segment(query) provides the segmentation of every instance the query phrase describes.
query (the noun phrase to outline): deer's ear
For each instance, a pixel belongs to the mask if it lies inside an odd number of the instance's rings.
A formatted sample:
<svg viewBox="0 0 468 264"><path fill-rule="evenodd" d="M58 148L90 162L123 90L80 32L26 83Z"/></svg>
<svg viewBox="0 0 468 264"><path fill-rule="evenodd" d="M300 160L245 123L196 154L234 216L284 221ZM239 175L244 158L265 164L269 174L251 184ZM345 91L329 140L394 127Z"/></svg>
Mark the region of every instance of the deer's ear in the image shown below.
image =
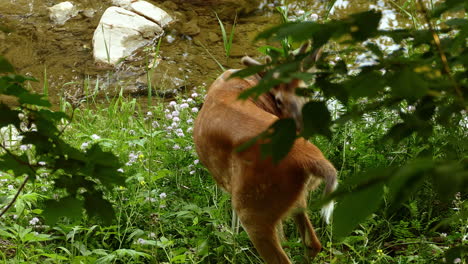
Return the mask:
<svg viewBox="0 0 468 264"><path fill-rule="evenodd" d="M245 66L249 67L250 66L256 66L261 65L261 63L254 59L248 56L244 56L241 60L241 63Z"/></svg>

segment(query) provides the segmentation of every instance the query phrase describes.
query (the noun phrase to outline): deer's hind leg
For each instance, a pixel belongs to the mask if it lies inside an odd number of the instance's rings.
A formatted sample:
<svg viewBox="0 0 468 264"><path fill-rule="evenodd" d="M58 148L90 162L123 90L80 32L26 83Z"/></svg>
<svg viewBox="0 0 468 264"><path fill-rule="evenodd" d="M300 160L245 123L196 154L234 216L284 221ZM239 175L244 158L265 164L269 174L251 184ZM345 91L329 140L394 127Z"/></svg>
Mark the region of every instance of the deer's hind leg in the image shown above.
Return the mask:
<svg viewBox="0 0 468 264"><path fill-rule="evenodd" d="M290 260L282 248L280 242L276 229L277 222L270 218L266 218L262 215L257 215L259 214L245 209L238 212L240 220L250 239L260 255L267 264L291 264Z"/></svg>
<svg viewBox="0 0 468 264"><path fill-rule="evenodd" d="M298 209L293 213L293 217L298 229L301 236L302 241L305 247L305 255L308 260L312 259L321 251L322 247L313 227L306 212L306 196L302 196L298 202Z"/></svg>

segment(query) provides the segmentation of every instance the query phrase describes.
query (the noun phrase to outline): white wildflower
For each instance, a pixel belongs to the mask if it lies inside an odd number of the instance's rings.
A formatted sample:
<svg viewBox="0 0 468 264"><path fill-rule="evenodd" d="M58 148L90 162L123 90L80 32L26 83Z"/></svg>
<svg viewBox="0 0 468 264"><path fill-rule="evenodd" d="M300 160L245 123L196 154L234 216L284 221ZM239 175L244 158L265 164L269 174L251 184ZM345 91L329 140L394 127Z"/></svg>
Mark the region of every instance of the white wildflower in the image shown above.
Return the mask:
<svg viewBox="0 0 468 264"><path fill-rule="evenodd" d="M199 163L199 160L197 159L193 161L195 162L194 163L195 165Z"/></svg>
<svg viewBox="0 0 468 264"><path fill-rule="evenodd" d="M194 113L196 113L200 110L196 107L194 107L190 110Z"/></svg>
<svg viewBox="0 0 468 264"><path fill-rule="evenodd" d="M198 93L195 92L190 95L192 96L190 97L195 98L199 96Z"/></svg>
<svg viewBox="0 0 468 264"><path fill-rule="evenodd" d="M179 150L180 148L181 147L177 144L176 143L173 147L174 150Z"/></svg>
<svg viewBox="0 0 468 264"><path fill-rule="evenodd" d="M97 140L101 138L101 137L96 134L92 134L94 135L91 135L91 137L93 140Z"/></svg>
<svg viewBox="0 0 468 264"><path fill-rule="evenodd" d="M86 142L82 143L80 148L83 149L84 149L88 148L89 144L89 142Z"/></svg>
<svg viewBox="0 0 468 264"><path fill-rule="evenodd" d="M164 192L159 195L159 196L161 199L165 199L167 196L168 195Z"/></svg>
<svg viewBox="0 0 468 264"><path fill-rule="evenodd" d="M20 149L21 151L25 151L29 149L29 146L27 145L20 145Z"/></svg>
<svg viewBox="0 0 468 264"><path fill-rule="evenodd" d="M189 104L188 103L184 103L180 105L180 109L184 109L189 108Z"/></svg>
<svg viewBox="0 0 468 264"><path fill-rule="evenodd" d="M39 223L40 220L36 217L35 217L33 218L29 221L30 226L31 225L37 225L35 224Z"/></svg>
<svg viewBox="0 0 468 264"><path fill-rule="evenodd" d="M125 171L121 168L117 169L118 172L123 173Z"/></svg>

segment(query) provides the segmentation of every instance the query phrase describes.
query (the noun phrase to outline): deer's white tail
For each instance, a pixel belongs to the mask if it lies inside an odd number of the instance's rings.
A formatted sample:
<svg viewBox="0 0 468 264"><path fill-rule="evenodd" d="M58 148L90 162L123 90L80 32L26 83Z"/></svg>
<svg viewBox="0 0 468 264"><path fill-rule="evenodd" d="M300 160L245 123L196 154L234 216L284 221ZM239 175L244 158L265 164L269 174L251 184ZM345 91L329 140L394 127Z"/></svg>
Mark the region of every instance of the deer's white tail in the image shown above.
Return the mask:
<svg viewBox="0 0 468 264"><path fill-rule="evenodd" d="M323 174L324 180L326 184L324 191L324 195L326 195L336 190L336 189L338 185L337 179L337 175L336 171L330 163L328 167L322 171L325 173ZM322 207L321 212L322 216L327 224L329 224L333 213L334 207L335 202L332 200L326 204Z"/></svg>

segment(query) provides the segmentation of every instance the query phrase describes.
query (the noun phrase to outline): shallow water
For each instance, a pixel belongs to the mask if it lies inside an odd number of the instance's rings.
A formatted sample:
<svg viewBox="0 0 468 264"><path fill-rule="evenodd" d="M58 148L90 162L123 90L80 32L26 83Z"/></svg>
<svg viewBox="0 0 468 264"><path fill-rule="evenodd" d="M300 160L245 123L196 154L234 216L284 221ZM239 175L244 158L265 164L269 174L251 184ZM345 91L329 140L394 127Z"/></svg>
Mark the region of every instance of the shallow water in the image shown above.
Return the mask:
<svg viewBox="0 0 468 264"><path fill-rule="evenodd" d="M337 0L330 10L328 1L314 0L295 1L245 0L241 1L223 0L221 4L213 4L216 0L175 0L171 1L150 1L164 9L179 21L167 30L161 44L160 55L154 72L150 78L156 94L167 94L172 97L178 91L208 84L222 72L217 62L228 68L240 68L240 58L245 55L256 56L261 55L256 49L265 43L251 41L259 32L282 21L274 7L282 5L287 6L292 17L305 15L307 19L318 20L339 18L349 14L374 8L384 10L384 18L380 28L407 27L416 22L398 8L399 1ZM14 30L10 33L0 33L0 53L8 58L20 73L34 76L41 81L31 84L32 88L38 91L42 91L44 76L48 79L50 100L56 105L61 94L78 101L86 94L86 89L94 89L97 80L100 89L113 95L123 88L125 93L144 94L146 90L147 77L145 68L151 53L142 50L115 68L95 64L92 55L92 35L104 10L112 4L110 0L98 1L84 0L74 1L80 10L89 9L95 10L94 17L88 18L81 13L61 26L54 25L49 19L47 8L59 2L50 0L1 0L0 11L0 20L3 25ZM230 59L226 59L220 28L213 12L217 12L225 24L229 34L236 12L239 12Z"/></svg>

